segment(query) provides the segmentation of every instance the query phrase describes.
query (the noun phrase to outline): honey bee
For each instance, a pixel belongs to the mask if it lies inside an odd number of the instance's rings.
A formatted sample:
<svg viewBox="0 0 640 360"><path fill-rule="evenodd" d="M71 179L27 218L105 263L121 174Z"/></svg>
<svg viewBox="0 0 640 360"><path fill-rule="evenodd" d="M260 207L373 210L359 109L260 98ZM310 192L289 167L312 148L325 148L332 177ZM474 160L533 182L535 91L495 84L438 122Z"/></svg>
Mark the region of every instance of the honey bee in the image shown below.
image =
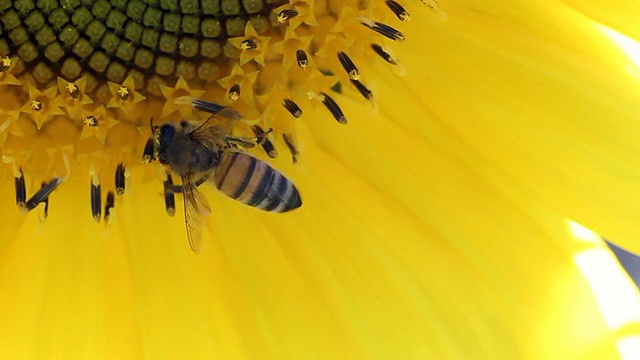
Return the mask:
<svg viewBox="0 0 640 360"><path fill-rule="evenodd" d="M230 108L222 108L202 124L197 127L186 121L179 124L164 124L158 127L151 125L154 136L154 156L173 173L181 177L183 185L172 185L173 192L183 194L186 229L190 247L194 252L198 252L202 234L202 216L210 213L210 207L204 195L198 190L198 186L208 181L213 182L219 191L244 204L271 212L286 212L300 207L302 203L299 193L294 184L280 172L265 162L245 152L240 148L251 148L260 142L261 138L251 138L235 137L230 134L234 124L243 118L241 114Z"/></svg>

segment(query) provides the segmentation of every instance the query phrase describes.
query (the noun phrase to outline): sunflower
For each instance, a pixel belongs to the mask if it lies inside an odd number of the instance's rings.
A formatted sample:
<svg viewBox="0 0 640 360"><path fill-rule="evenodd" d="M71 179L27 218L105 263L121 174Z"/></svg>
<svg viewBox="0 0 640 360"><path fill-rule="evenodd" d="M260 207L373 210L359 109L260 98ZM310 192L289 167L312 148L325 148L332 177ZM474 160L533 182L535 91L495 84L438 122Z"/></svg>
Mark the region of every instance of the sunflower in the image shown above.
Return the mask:
<svg viewBox="0 0 640 360"><path fill-rule="evenodd" d="M3 358L195 358L381 358L463 358L586 359L637 358L640 353L640 297L597 233L629 249L639 251L637 143L640 82L638 8L624 2L606 4L589 1L508 2L355 0L224 0L220 1L160 0L36 1L0 1L0 143L4 165L0 169L3 236L0 241L0 352ZM224 107L243 115L233 128L234 136L261 139L247 152L291 178L305 204L287 214L266 213L233 200L206 184L199 187L211 204L200 252L195 255L188 246L181 206L166 191L167 169L152 161L150 117L156 126L185 120L199 124Z"/></svg>

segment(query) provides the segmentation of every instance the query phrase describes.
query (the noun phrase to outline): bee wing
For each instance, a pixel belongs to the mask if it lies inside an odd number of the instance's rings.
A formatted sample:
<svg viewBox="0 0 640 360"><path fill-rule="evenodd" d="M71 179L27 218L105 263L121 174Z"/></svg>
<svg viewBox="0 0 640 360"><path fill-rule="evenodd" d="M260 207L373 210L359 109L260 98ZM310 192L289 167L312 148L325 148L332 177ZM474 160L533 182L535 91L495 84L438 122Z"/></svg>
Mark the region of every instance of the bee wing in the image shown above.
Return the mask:
<svg viewBox="0 0 640 360"><path fill-rule="evenodd" d="M221 139L231 132L231 130L236 122L243 119L242 114L232 108L225 107L220 110L211 116L195 129L190 132L191 137L202 140Z"/></svg>
<svg viewBox="0 0 640 360"><path fill-rule="evenodd" d="M202 238L203 220L203 215L207 215L210 211L208 203L205 197L197 188L190 177L182 177L183 183L182 187L183 191L185 218L186 229L190 247L196 254L199 250L200 243Z"/></svg>

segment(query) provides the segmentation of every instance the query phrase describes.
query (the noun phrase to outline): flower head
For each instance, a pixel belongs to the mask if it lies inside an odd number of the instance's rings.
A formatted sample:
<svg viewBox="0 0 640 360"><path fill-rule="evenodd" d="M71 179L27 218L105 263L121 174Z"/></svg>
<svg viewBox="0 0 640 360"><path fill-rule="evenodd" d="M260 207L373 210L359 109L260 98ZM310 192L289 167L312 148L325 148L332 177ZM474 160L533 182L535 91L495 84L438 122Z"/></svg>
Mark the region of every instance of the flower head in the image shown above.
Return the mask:
<svg viewBox="0 0 640 360"><path fill-rule="evenodd" d="M255 1L134 1L14 1L0 6L0 144L4 166L0 167L2 218L0 296L0 345L7 357L122 358L235 358L610 358L637 350L635 329L640 318L640 299L598 236L578 223L638 251L637 146L638 43L637 8L620 14L602 4L484 2L291 0ZM252 154L247 170L267 164L295 184L305 205L286 214L265 213L229 198L235 192L221 190L230 172L184 181L218 179L218 184L197 186L212 206L204 224L202 251L196 256L188 248L180 199L190 197L204 208L204 202L156 163L148 164L182 120L226 135L215 139L215 150ZM240 200L249 203L244 190L261 188L247 176L233 184ZM221 111L239 115L220 126Z"/></svg>

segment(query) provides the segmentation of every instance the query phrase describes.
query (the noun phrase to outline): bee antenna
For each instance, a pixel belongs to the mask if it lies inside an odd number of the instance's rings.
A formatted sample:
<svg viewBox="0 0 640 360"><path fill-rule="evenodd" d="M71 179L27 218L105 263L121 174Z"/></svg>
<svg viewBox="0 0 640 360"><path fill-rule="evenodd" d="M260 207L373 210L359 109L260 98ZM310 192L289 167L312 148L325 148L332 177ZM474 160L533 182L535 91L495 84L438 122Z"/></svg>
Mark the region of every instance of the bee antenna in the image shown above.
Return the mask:
<svg viewBox="0 0 640 360"><path fill-rule="evenodd" d="M153 123L153 117L151 117L150 120L150 127L152 134L155 132L155 127Z"/></svg>

